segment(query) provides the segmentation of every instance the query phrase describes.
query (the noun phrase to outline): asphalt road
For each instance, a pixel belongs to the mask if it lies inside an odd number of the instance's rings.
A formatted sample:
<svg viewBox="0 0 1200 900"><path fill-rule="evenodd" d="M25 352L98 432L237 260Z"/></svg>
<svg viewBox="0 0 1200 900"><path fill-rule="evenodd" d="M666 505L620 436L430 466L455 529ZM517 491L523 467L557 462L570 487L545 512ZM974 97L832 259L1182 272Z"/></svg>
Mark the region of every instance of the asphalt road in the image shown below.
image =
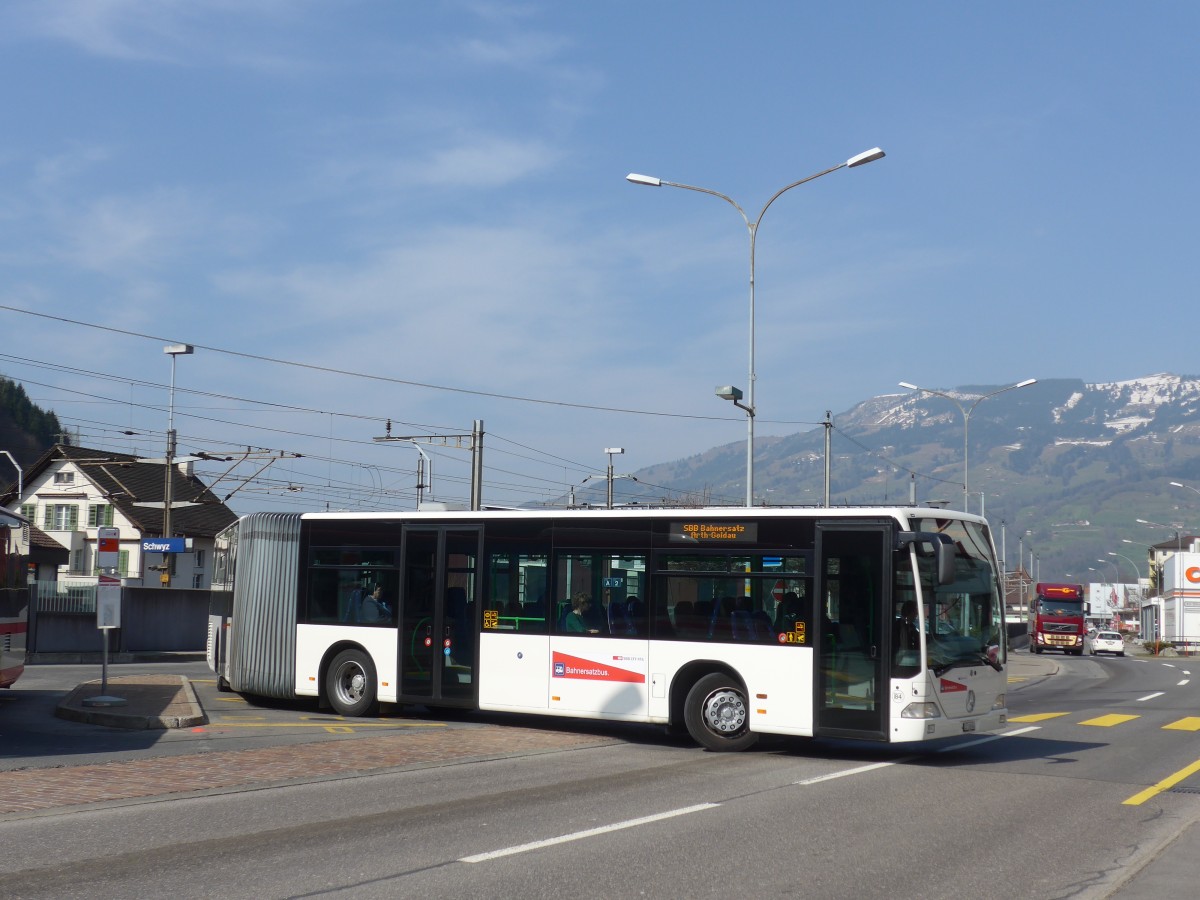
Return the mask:
<svg viewBox="0 0 1200 900"><path fill-rule="evenodd" d="M1197 762L1200 692L1186 660L1061 658L1056 676L1010 683L1011 728L1004 736L982 735L917 749L820 741L770 741L746 754L710 754L648 728L536 719L539 727L597 728L598 744L491 759L449 761L280 786L262 785L173 799L58 809L36 815L0 816L0 868L6 897L297 897L662 897L750 895L837 898L1110 897L1126 872L1200 814L1200 777L1192 775L1165 789L1163 780ZM104 736L103 747L70 753L67 745L99 739L90 727L66 723L67 731L30 739L45 752L24 759L23 765L62 765L49 760L173 756L243 747L356 740L421 719L402 715L367 721L342 732L308 705L258 706L229 698L229 709L213 711L213 730L142 737ZM56 690L36 677L20 683L36 696L16 707L30 713ZM8 749L14 700L0 701L0 725ZM457 729L486 728L494 719L468 716L443 723ZM198 683L205 708L225 697Z"/></svg>

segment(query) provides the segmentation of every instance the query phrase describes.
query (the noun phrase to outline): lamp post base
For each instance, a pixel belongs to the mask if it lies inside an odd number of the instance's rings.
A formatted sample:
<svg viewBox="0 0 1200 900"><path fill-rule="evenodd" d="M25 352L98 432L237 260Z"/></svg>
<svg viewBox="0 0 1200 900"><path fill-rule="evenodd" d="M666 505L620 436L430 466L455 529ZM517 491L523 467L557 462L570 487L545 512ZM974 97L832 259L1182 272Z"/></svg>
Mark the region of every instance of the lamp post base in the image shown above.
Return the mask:
<svg viewBox="0 0 1200 900"><path fill-rule="evenodd" d="M117 707L126 705L126 699L114 696L101 695L93 697L82 699L82 705L86 707Z"/></svg>

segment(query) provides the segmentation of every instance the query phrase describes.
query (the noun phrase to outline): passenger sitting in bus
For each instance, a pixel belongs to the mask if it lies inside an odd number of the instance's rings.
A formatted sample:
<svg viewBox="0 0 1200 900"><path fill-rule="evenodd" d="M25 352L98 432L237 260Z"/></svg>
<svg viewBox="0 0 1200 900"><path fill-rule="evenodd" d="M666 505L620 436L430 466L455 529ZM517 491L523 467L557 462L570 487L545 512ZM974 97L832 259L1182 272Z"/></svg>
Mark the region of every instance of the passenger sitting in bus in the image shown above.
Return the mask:
<svg viewBox="0 0 1200 900"><path fill-rule="evenodd" d="M800 599L798 593L790 591L785 593L776 610L776 614L773 626L777 635L794 631L796 621L800 616Z"/></svg>
<svg viewBox="0 0 1200 900"><path fill-rule="evenodd" d="M359 619L365 623L377 623L391 621L392 612L382 598L383 590L381 585L377 585L369 596L363 600Z"/></svg>
<svg viewBox="0 0 1200 900"><path fill-rule="evenodd" d="M573 598L571 611L564 616L561 625L560 630L566 633L599 633L599 629L589 626L588 621L592 604L590 595L585 592L579 592Z"/></svg>

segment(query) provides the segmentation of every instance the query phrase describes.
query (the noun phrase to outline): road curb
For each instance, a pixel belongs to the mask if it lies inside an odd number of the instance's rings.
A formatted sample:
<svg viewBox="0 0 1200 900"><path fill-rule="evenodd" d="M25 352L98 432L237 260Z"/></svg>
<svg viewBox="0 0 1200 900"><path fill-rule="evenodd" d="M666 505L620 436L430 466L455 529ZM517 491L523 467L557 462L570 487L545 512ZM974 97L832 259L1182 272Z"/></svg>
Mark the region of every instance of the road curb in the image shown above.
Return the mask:
<svg viewBox="0 0 1200 900"><path fill-rule="evenodd" d="M100 695L101 681L92 681L77 686L57 707L55 715L65 720L131 730L162 730L197 726L207 724L208 720L188 679L183 676L155 676L152 684L143 678L132 675L129 679L109 679L108 685L112 693L126 701L122 706L86 707L84 700ZM163 702L164 689L172 695L168 702Z"/></svg>

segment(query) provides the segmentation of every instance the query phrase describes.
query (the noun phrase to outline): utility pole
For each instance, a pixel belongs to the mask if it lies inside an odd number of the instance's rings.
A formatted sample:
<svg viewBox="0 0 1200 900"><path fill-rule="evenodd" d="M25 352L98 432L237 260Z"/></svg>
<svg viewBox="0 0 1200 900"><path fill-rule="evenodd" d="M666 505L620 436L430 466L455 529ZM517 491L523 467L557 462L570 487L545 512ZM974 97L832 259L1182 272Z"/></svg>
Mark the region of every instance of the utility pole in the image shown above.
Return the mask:
<svg viewBox="0 0 1200 900"><path fill-rule="evenodd" d="M824 430L824 507L828 508L830 503L830 459L831 437L832 422L831 417L831 411L826 410L826 418L823 424Z"/></svg>
<svg viewBox="0 0 1200 900"><path fill-rule="evenodd" d="M474 420L472 434L396 436L391 434L392 423L389 418L386 422L386 434L372 439L376 442L402 441L415 444L422 443L427 445L450 446L450 441L455 441L454 446L461 449L465 440L470 442L468 446L472 455L471 510L476 511L482 509L482 462L484 429L482 420ZM418 508L421 495L418 489Z"/></svg>

